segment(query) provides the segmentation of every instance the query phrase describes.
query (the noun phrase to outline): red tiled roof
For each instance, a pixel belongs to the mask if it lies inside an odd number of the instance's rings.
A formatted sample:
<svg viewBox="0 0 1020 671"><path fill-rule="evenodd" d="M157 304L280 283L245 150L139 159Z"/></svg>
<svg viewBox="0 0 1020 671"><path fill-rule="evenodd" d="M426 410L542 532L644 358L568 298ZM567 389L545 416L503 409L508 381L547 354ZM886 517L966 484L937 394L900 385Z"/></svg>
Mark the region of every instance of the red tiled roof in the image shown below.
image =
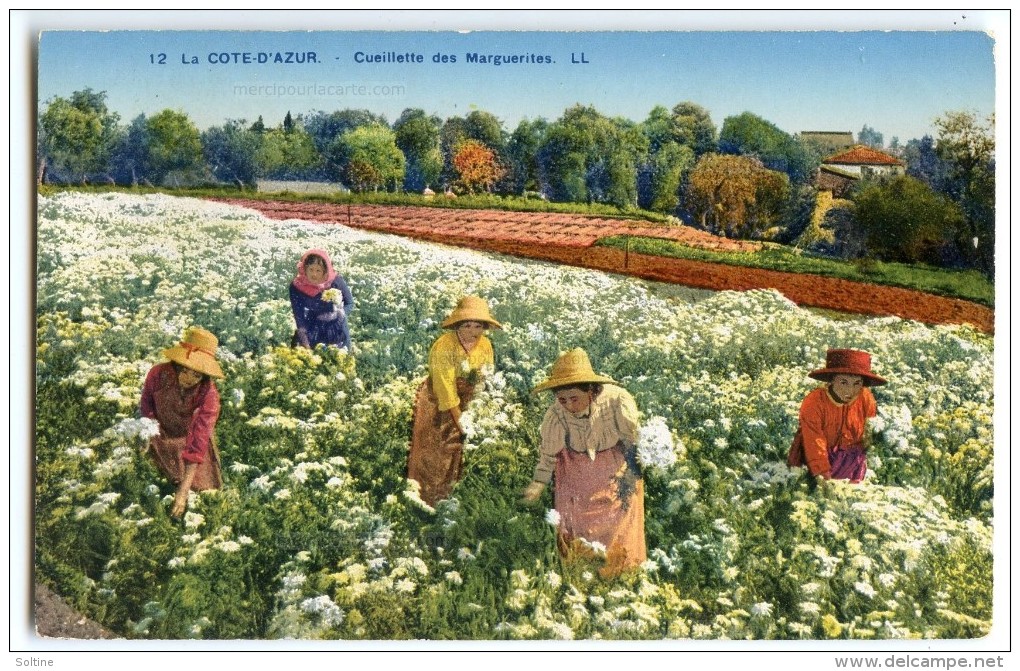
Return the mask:
<svg viewBox="0 0 1020 671"><path fill-rule="evenodd" d="M829 157L823 160L824 164L869 165L904 165L904 162L890 155L867 146L863 145L856 145L845 151Z"/></svg>

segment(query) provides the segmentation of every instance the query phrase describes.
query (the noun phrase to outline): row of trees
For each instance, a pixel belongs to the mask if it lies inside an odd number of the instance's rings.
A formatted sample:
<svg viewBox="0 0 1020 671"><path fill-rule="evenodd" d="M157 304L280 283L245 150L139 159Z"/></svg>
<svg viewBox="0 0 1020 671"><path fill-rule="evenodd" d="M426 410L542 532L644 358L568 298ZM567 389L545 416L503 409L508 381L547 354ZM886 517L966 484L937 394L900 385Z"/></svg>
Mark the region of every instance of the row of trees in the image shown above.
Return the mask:
<svg viewBox="0 0 1020 671"><path fill-rule="evenodd" d="M421 191L428 187L449 187L461 192L535 196L563 202L606 203L625 208L637 207L678 216L685 221L726 236L797 241L813 216L816 191L812 183L824 150L748 111L725 119L718 130L706 109L692 102L655 107L642 122L605 116L590 106L575 105L556 120L524 119L509 133L494 114L478 110L445 119L416 108L405 109L395 123L367 110L316 111L295 118L288 112L281 124L270 128L262 121L231 120L201 132L184 112L166 109L151 117L139 115L125 127L106 104L105 94L88 89L48 100L39 122L39 177L71 182L102 180L119 184L168 184L226 182L249 188L260 178L339 181L356 191ZM881 257L931 261L937 254L946 263L958 263L968 254L951 254L933 242L929 223L922 241L890 247L907 224L894 231L886 214L870 215L877 202L902 197L904 189L923 192L946 207L958 206L962 220L952 215L932 219L952 226L953 245L975 237L986 239L993 224L994 147L990 128L966 113L950 113L938 120L939 140L926 137L889 149L907 160L910 178L921 184L905 187L866 181L852 197L866 207L861 217L851 216L853 230L831 223L842 237L858 237L866 243L820 246L821 251L867 253ZM859 135L860 142L881 147L882 135L865 124Z"/></svg>

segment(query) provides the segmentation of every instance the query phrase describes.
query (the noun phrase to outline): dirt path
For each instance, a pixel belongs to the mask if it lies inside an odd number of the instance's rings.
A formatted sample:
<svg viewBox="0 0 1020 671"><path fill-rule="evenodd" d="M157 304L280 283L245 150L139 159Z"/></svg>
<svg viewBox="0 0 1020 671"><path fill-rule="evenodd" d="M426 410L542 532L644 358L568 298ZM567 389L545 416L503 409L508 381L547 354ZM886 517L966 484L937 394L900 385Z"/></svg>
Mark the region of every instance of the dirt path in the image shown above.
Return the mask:
<svg viewBox="0 0 1020 671"><path fill-rule="evenodd" d="M612 219L566 214L532 213L401 206L343 205L238 199L218 199L225 202L254 209L273 219L297 219L345 225L360 229L397 234L418 239L596 269L712 290L776 289L799 305L870 315L891 315L932 324L971 324L988 334L994 331L994 310L978 304L911 290L826 277L629 253L622 250L592 246L599 238L623 234L651 236L674 240L692 246L721 251L753 251L761 248L757 243L723 238L685 226L667 227Z"/></svg>
<svg viewBox="0 0 1020 671"><path fill-rule="evenodd" d="M112 639L117 637L97 623L83 616L72 608L57 594L43 584L36 582L34 592L34 618L35 630L38 636L48 638L83 639Z"/></svg>

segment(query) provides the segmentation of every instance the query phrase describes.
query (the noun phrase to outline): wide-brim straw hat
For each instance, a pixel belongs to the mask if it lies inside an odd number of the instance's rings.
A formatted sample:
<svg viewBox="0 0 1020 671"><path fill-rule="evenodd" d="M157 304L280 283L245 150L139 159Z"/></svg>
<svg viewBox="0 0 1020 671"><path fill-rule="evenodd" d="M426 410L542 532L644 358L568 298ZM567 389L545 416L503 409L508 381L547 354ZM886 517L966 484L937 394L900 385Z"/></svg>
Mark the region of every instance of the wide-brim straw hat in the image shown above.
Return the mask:
<svg viewBox="0 0 1020 671"><path fill-rule="evenodd" d="M851 349L831 349L827 351L825 367L814 371L808 374L812 379L828 382L836 375L856 375L862 377L865 386L876 386L886 384L885 379L871 372L871 355L867 352Z"/></svg>
<svg viewBox="0 0 1020 671"><path fill-rule="evenodd" d="M183 340L175 346L163 351L163 355L171 361L203 374L218 378L224 378L222 370L216 359L218 340L215 335L204 329L197 327L191 327L185 333Z"/></svg>
<svg viewBox="0 0 1020 671"><path fill-rule="evenodd" d="M502 329L502 325L492 317L487 302L482 298L475 296L463 296L451 314L440 324L444 328L451 328L460 322L469 321L483 322L496 329Z"/></svg>
<svg viewBox="0 0 1020 671"><path fill-rule="evenodd" d="M587 383L610 384L619 384L612 379L594 372L588 356L583 349L575 348L561 355L553 365L547 380L533 388L532 393L561 387Z"/></svg>

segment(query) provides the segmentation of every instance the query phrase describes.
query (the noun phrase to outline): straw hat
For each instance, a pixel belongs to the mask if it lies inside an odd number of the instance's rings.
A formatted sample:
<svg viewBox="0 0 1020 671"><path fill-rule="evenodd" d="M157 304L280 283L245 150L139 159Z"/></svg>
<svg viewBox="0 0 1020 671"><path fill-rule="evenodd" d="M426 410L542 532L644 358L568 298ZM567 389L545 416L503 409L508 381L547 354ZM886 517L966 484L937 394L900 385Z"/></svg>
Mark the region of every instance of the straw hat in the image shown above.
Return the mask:
<svg viewBox="0 0 1020 671"><path fill-rule="evenodd" d="M452 328L457 324L464 321L474 321L483 322L496 329L502 329L502 325L491 316L487 302L482 298L474 296L463 296L455 308L447 318L440 324L444 328Z"/></svg>
<svg viewBox="0 0 1020 671"><path fill-rule="evenodd" d="M175 346L163 351L163 355L171 361L198 372L212 377L223 378L223 373L216 359L216 354L218 343L216 336L204 329L197 327L192 327L186 330L183 340Z"/></svg>
<svg viewBox="0 0 1020 671"><path fill-rule="evenodd" d="M831 349L826 352L826 367L811 372L807 375L814 379L827 382L831 381L833 376L841 374L862 376L865 386L876 386L886 384L886 380L876 375L871 372L871 355L864 351L849 349Z"/></svg>
<svg viewBox="0 0 1020 671"><path fill-rule="evenodd" d="M594 373L589 358L585 351L577 347L561 355L553 365L548 379L534 388L532 393L564 386L588 383L604 383L617 384L613 379Z"/></svg>

